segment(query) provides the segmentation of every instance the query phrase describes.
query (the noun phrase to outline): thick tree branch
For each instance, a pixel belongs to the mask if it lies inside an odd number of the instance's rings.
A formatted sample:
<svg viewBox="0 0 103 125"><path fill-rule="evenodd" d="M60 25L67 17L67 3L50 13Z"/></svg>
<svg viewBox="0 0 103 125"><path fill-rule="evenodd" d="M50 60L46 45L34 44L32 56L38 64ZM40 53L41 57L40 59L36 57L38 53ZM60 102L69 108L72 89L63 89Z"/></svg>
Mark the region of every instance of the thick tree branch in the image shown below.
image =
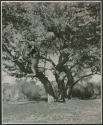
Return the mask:
<svg viewBox="0 0 103 125"><path fill-rule="evenodd" d="M3 46L4 47L6 52L8 52L8 54L13 58L11 59L14 63L15 61L15 64L19 67L22 72L26 72L26 70L23 64L19 61L17 61L19 60L14 58L16 57L12 55L10 51L4 43Z"/></svg>
<svg viewBox="0 0 103 125"><path fill-rule="evenodd" d="M37 56L41 59L45 59L47 61L52 63L53 67L57 66L56 65L51 58L47 58L42 56Z"/></svg>
<svg viewBox="0 0 103 125"><path fill-rule="evenodd" d="M82 76L80 77L82 78L80 78L76 81L73 83L73 86L82 79L86 77L92 76L93 75L98 73L90 73L90 74Z"/></svg>
<svg viewBox="0 0 103 125"><path fill-rule="evenodd" d="M3 42L2 46L5 51L9 53L9 54L14 60L14 57L9 50L5 44Z"/></svg>

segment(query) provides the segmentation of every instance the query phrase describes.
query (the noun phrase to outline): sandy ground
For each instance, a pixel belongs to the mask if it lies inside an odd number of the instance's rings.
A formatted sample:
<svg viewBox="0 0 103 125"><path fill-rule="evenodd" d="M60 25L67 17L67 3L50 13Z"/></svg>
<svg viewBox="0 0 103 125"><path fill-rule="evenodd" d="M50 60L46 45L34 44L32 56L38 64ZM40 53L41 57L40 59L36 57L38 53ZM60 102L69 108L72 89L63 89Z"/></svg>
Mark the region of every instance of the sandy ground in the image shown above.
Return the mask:
<svg viewBox="0 0 103 125"><path fill-rule="evenodd" d="M53 123L64 124L101 124L101 101L100 99L92 100L85 100L74 99L70 100L65 102L67 103L55 103L49 104L46 102L37 102L19 103L17 104L16 102L11 104L3 104L2 123L4 124L11 123L25 123L27 124L32 123L36 124L40 123L45 124Z"/></svg>

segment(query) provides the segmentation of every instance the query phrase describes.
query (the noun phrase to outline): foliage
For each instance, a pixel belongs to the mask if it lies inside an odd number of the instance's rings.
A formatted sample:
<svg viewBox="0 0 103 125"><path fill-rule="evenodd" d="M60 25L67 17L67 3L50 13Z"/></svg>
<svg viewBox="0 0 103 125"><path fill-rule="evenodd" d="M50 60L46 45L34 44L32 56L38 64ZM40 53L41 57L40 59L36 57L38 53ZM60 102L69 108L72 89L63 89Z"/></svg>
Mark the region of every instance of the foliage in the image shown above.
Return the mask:
<svg viewBox="0 0 103 125"><path fill-rule="evenodd" d="M7 71L10 74L17 77L21 77L27 75L28 73L32 73L31 64L31 49L34 54L34 50L39 52L38 54L39 60L45 64L49 61L52 65L56 81L59 85L59 75L61 72L65 72L65 78L61 80L67 79L67 86L73 86L80 80L86 76L81 75L83 74L88 76L101 72L101 60L100 62L101 56L101 25L100 21L101 17L100 12L100 2L96 2L90 3L91 2L75 3L47 3L49 2L41 3L43 2L37 3L32 3L28 2L28 3L19 2L15 3L11 2L3 2L2 7L2 43L3 57L2 55L3 63L3 70ZM59 59L57 64L50 58L46 58L51 54L57 54ZM89 70L90 74L85 74L85 70ZM76 81L74 79L76 78L80 78ZM47 70L45 66L44 64L44 69Z"/></svg>

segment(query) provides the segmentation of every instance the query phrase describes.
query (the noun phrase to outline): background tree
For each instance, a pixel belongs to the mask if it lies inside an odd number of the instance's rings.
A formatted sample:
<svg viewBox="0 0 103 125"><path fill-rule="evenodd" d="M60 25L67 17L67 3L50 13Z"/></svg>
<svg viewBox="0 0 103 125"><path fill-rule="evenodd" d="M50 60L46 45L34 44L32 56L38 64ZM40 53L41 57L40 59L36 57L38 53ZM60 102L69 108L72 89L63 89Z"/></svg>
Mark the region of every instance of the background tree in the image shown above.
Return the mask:
<svg viewBox="0 0 103 125"><path fill-rule="evenodd" d="M17 77L21 77L31 73L36 73L35 77L38 77L44 85L47 92L51 94L55 98L59 98L60 94L64 101L65 97L71 98L72 90L75 84L85 77L90 76L94 74L100 74L100 69L101 69L100 65L101 53L101 40L100 33L101 35L100 8L100 3L88 3L90 2L82 3L47 3L49 2L41 3L43 2L37 3L21 3L23 2L17 3L8 3L4 2L2 6L2 39L3 57L2 55L3 63L3 70L7 71L12 75ZM55 76L56 81L58 85L59 94L58 97L55 97L51 83L45 75L45 70L49 70L44 66L48 62L52 64L52 70ZM54 62L50 57L49 54L56 54L56 57L58 57L58 63ZM41 60L44 64L43 68L39 67L39 63ZM38 64L33 66L32 60L34 63L35 59ZM86 74L87 69L89 74Z"/></svg>

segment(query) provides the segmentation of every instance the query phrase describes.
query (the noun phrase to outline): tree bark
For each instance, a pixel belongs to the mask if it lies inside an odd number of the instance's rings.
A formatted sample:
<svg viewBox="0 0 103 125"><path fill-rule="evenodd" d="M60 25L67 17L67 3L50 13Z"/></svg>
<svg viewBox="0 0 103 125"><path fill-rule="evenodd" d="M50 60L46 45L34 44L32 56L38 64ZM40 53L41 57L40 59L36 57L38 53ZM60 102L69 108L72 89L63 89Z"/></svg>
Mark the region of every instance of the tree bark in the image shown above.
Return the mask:
<svg viewBox="0 0 103 125"><path fill-rule="evenodd" d="M69 86L67 90L67 96L68 100L71 99L72 94L73 86Z"/></svg>
<svg viewBox="0 0 103 125"><path fill-rule="evenodd" d="M63 68L63 70L66 74L68 80L66 85L65 88L65 92L68 99L71 99L72 92L74 80L70 69L69 70L68 66L63 66L62 70Z"/></svg>
<svg viewBox="0 0 103 125"><path fill-rule="evenodd" d="M56 97L52 86L50 82L46 76L41 72L38 71L38 69L36 69L36 77L42 82L40 83L44 83L43 84L47 93L54 97L55 100L56 98Z"/></svg>
<svg viewBox="0 0 103 125"><path fill-rule="evenodd" d="M34 58L33 56L31 63L32 61L32 63L31 67L33 72L35 75L41 82L43 84L47 94L51 95L55 100L56 98L56 97L52 86L50 82L46 76L42 73L38 67L39 60L39 56L35 56Z"/></svg>

